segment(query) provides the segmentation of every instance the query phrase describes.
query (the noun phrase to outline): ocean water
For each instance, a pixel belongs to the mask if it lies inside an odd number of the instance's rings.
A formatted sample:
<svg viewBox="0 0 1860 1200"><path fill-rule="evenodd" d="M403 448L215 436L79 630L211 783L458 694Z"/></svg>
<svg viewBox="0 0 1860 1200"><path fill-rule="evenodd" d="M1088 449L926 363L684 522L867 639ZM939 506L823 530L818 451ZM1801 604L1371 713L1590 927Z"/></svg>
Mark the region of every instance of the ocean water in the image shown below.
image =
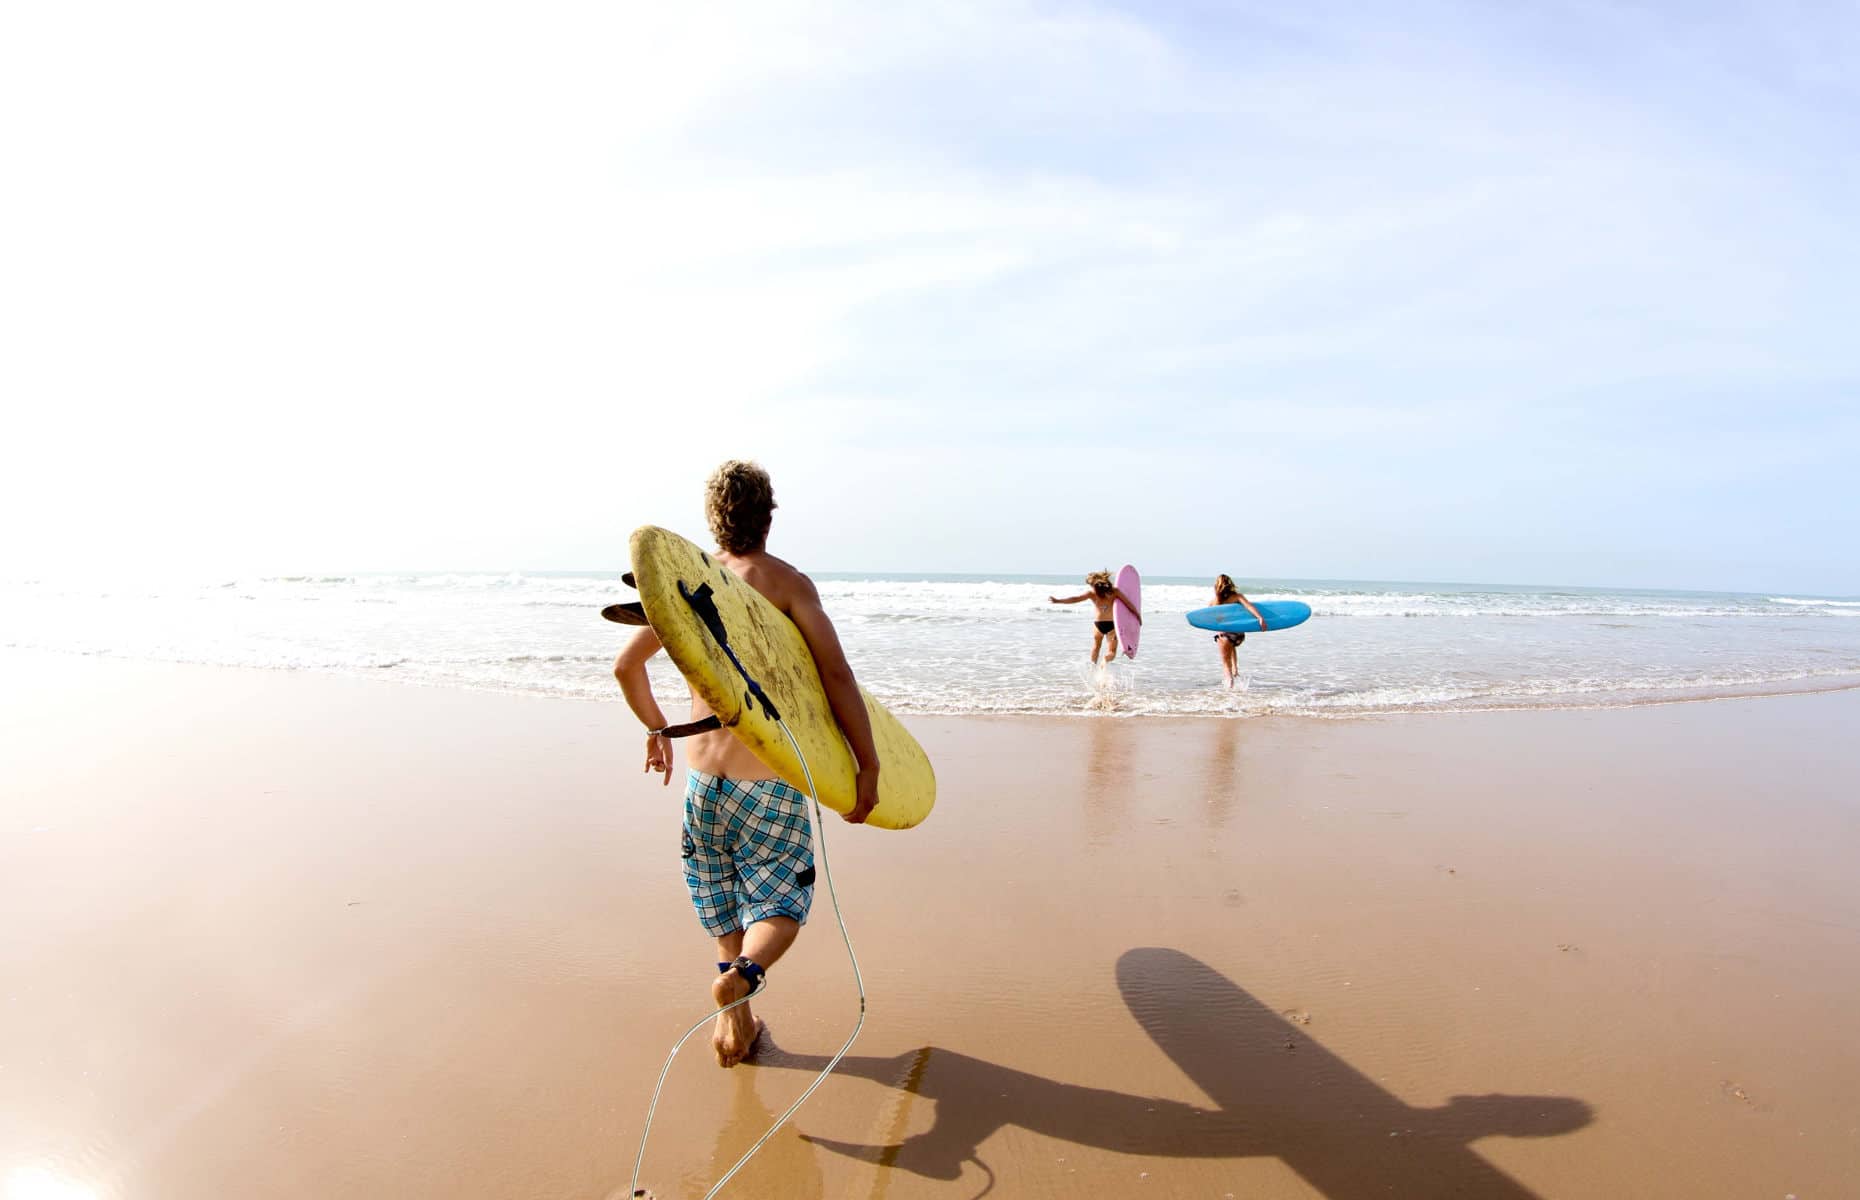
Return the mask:
<svg viewBox="0 0 1860 1200"><path fill-rule="evenodd" d="M1304 599L1315 614L1301 627L1251 636L1240 649L1240 685L1225 688L1211 636L1187 626L1182 614L1211 602L1205 580L1157 579L1144 583L1145 627L1138 658L1095 669L1089 664L1091 605L1053 606L1047 596L1082 591L1074 577L823 574L816 579L861 683L903 713L1167 714L1344 716L1398 711L1607 706L1860 686L1860 598L1337 581L1242 580L1250 599ZM18 581L0 584L0 646L290 671L338 672L429 685L620 701L610 665L629 631L598 618L601 605L633 595L609 574L526 574L391 574L249 578L190 583ZM682 684L661 656L654 664L654 687L669 702L683 699Z"/></svg>

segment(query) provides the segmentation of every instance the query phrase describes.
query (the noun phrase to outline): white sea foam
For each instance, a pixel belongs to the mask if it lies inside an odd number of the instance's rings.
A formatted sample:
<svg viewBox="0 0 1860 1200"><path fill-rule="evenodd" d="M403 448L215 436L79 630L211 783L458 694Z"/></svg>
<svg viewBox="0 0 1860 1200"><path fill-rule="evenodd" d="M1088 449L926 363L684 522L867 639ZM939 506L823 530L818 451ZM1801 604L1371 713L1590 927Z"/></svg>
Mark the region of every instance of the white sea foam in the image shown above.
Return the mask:
<svg viewBox="0 0 1860 1200"><path fill-rule="evenodd" d="M820 590L862 683L900 712L1115 715L1283 713L1328 716L1396 711L1611 705L1841 684L1860 675L1860 600L1717 594L1290 581L1250 584L1252 600L1304 599L1315 613L1303 627L1252 636L1240 650L1245 689L1225 689L1209 634L1188 627L1181 616L1211 599L1204 581L1152 580L1144 588L1146 623L1137 660L1090 668L1090 606L1055 606L1049 596L1077 594L1077 580L820 576ZM277 670L333 671L433 685L615 700L611 660L629 632L597 618L601 605L630 595L611 575L515 573L406 575L281 575L193 583L138 578L0 583L0 645ZM676 674L659 660L654 687L669 702L682 694Z"/></svg>
<svg viewBox="0 0 1860 1200"><path fill-rule="evenodd" d="M1844 615L1849 614L1860 615L1860 600L1847 600L1783 597L1769 597L1769 603L1800 607L1829 610L1834 613Z"/></svg>

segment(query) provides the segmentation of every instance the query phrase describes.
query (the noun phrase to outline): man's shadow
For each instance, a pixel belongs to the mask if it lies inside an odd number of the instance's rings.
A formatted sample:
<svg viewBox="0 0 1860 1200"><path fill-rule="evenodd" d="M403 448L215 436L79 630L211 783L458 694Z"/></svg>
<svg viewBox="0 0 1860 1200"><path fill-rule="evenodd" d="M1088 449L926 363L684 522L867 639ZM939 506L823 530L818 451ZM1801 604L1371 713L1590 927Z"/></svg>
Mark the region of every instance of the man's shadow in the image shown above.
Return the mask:
<svg viewBox="0 0 1860 1200"><path fill-rule="evenodd" d="M1164 947L1126 951L1117 964L1118 985L1128 1009L1161 1050L1215 1103L1215 1108L1058 1082L940 1048L926 1047L891 1058L847 1057L837 1070L899 1089L936 1105L933 1127L890 1145L860 1145L809 1136L815 1144L848 1156L942 1180L955 1180L970 1161L993 1177L977 1153L982 1142L1013 1124L1053 1138L1121 1153L1176 1158L1277 1157L1330 1200L1400 1197L1469 1197L1528 1200L1535 1195L1474 1153L1468 1144L1486 1136L1554 1136L1578 1130L1593 1119L1589 1105L1573 1098L1460 1094L1439 1108L1414 1108L1392 1095L1206 964ZM757 1061L762 1067L820 1070L826 1056L792 1054L766 1043Z"/></svg>

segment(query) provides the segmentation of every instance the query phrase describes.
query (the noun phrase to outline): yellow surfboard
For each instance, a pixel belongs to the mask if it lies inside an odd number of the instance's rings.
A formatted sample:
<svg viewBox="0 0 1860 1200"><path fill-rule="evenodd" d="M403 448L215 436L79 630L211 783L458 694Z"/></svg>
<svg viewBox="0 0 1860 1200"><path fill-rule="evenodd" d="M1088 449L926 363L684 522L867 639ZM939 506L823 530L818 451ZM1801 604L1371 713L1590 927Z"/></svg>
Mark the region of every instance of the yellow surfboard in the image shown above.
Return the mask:
<svg viewBox="0 0 1860 1200"><path fill-rule="evenodd" d="M798 743L811 771L819 804L843 814L854 808L856 763L834 718L809 649L796 626L759 592L688 540L660 528L645 525L629 539L632 569L646 618L688 683L727 727L786 782L805 791L808 785L793 746L743 676L754 679ZM862 688L881 767L878 801L866 823L901 830L921 823L935 803L935 778L927 754L902 724ZM728 651L686 596L699 596L699 606L711 605L728 642Z"/></svg>

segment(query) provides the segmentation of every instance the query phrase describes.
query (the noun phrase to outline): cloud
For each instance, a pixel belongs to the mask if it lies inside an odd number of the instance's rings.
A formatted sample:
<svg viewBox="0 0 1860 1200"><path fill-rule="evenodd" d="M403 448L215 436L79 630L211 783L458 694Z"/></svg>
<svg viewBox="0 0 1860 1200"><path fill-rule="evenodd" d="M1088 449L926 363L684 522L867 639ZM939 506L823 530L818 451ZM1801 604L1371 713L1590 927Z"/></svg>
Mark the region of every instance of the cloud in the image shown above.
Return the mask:
<svg viewBox="0 0 1860 1200"><path fill-rule="evenodd" d="M1855 19L1841 12L1563 6L1549 12L1434 3L1377 13L1356 6L738 5L477 10L409 2L282 13L224 4L56 6L9 13L0 43L0 147L28 184L0 196L0 315L15 342L0 380L25 410L1 459L0 500L43 515L0 549L17 562L114 556L313 568L604 565L632 518L694 520L696 480L725 452L763 457L840 518L811 532L793 507L785 519L836 566L958 567L1019 552L1014 513L1045 531L1064 527L1053 498L1112 464L1138 509L1124 535L1193 527L1218 473L1299 492L1296 519L1253 531L1268 569L1475 577L1508 535L1461 504L1469 483L1502 511L1504 481L1582 477L1594 502L1643 514L1632 536L1684 547L1708 583L1777 548L1710 538L1711 505L1670 503L1645 481L1726 480L1769 498L1771 525L1822 496L1787 476L1854 433L1815 414L1857 387L1847 324L1860 248L1851 230ZM1522 495L1545 546L1579 546L1594 523ZM898 565L887 531L906 527L944 558ZM1719 425L1671 433L1661 423L1704 404ZM1377 502L1430 517L1360 519ZM1622 540L1595 552L1612 569L1635 549Z"/></svg>

